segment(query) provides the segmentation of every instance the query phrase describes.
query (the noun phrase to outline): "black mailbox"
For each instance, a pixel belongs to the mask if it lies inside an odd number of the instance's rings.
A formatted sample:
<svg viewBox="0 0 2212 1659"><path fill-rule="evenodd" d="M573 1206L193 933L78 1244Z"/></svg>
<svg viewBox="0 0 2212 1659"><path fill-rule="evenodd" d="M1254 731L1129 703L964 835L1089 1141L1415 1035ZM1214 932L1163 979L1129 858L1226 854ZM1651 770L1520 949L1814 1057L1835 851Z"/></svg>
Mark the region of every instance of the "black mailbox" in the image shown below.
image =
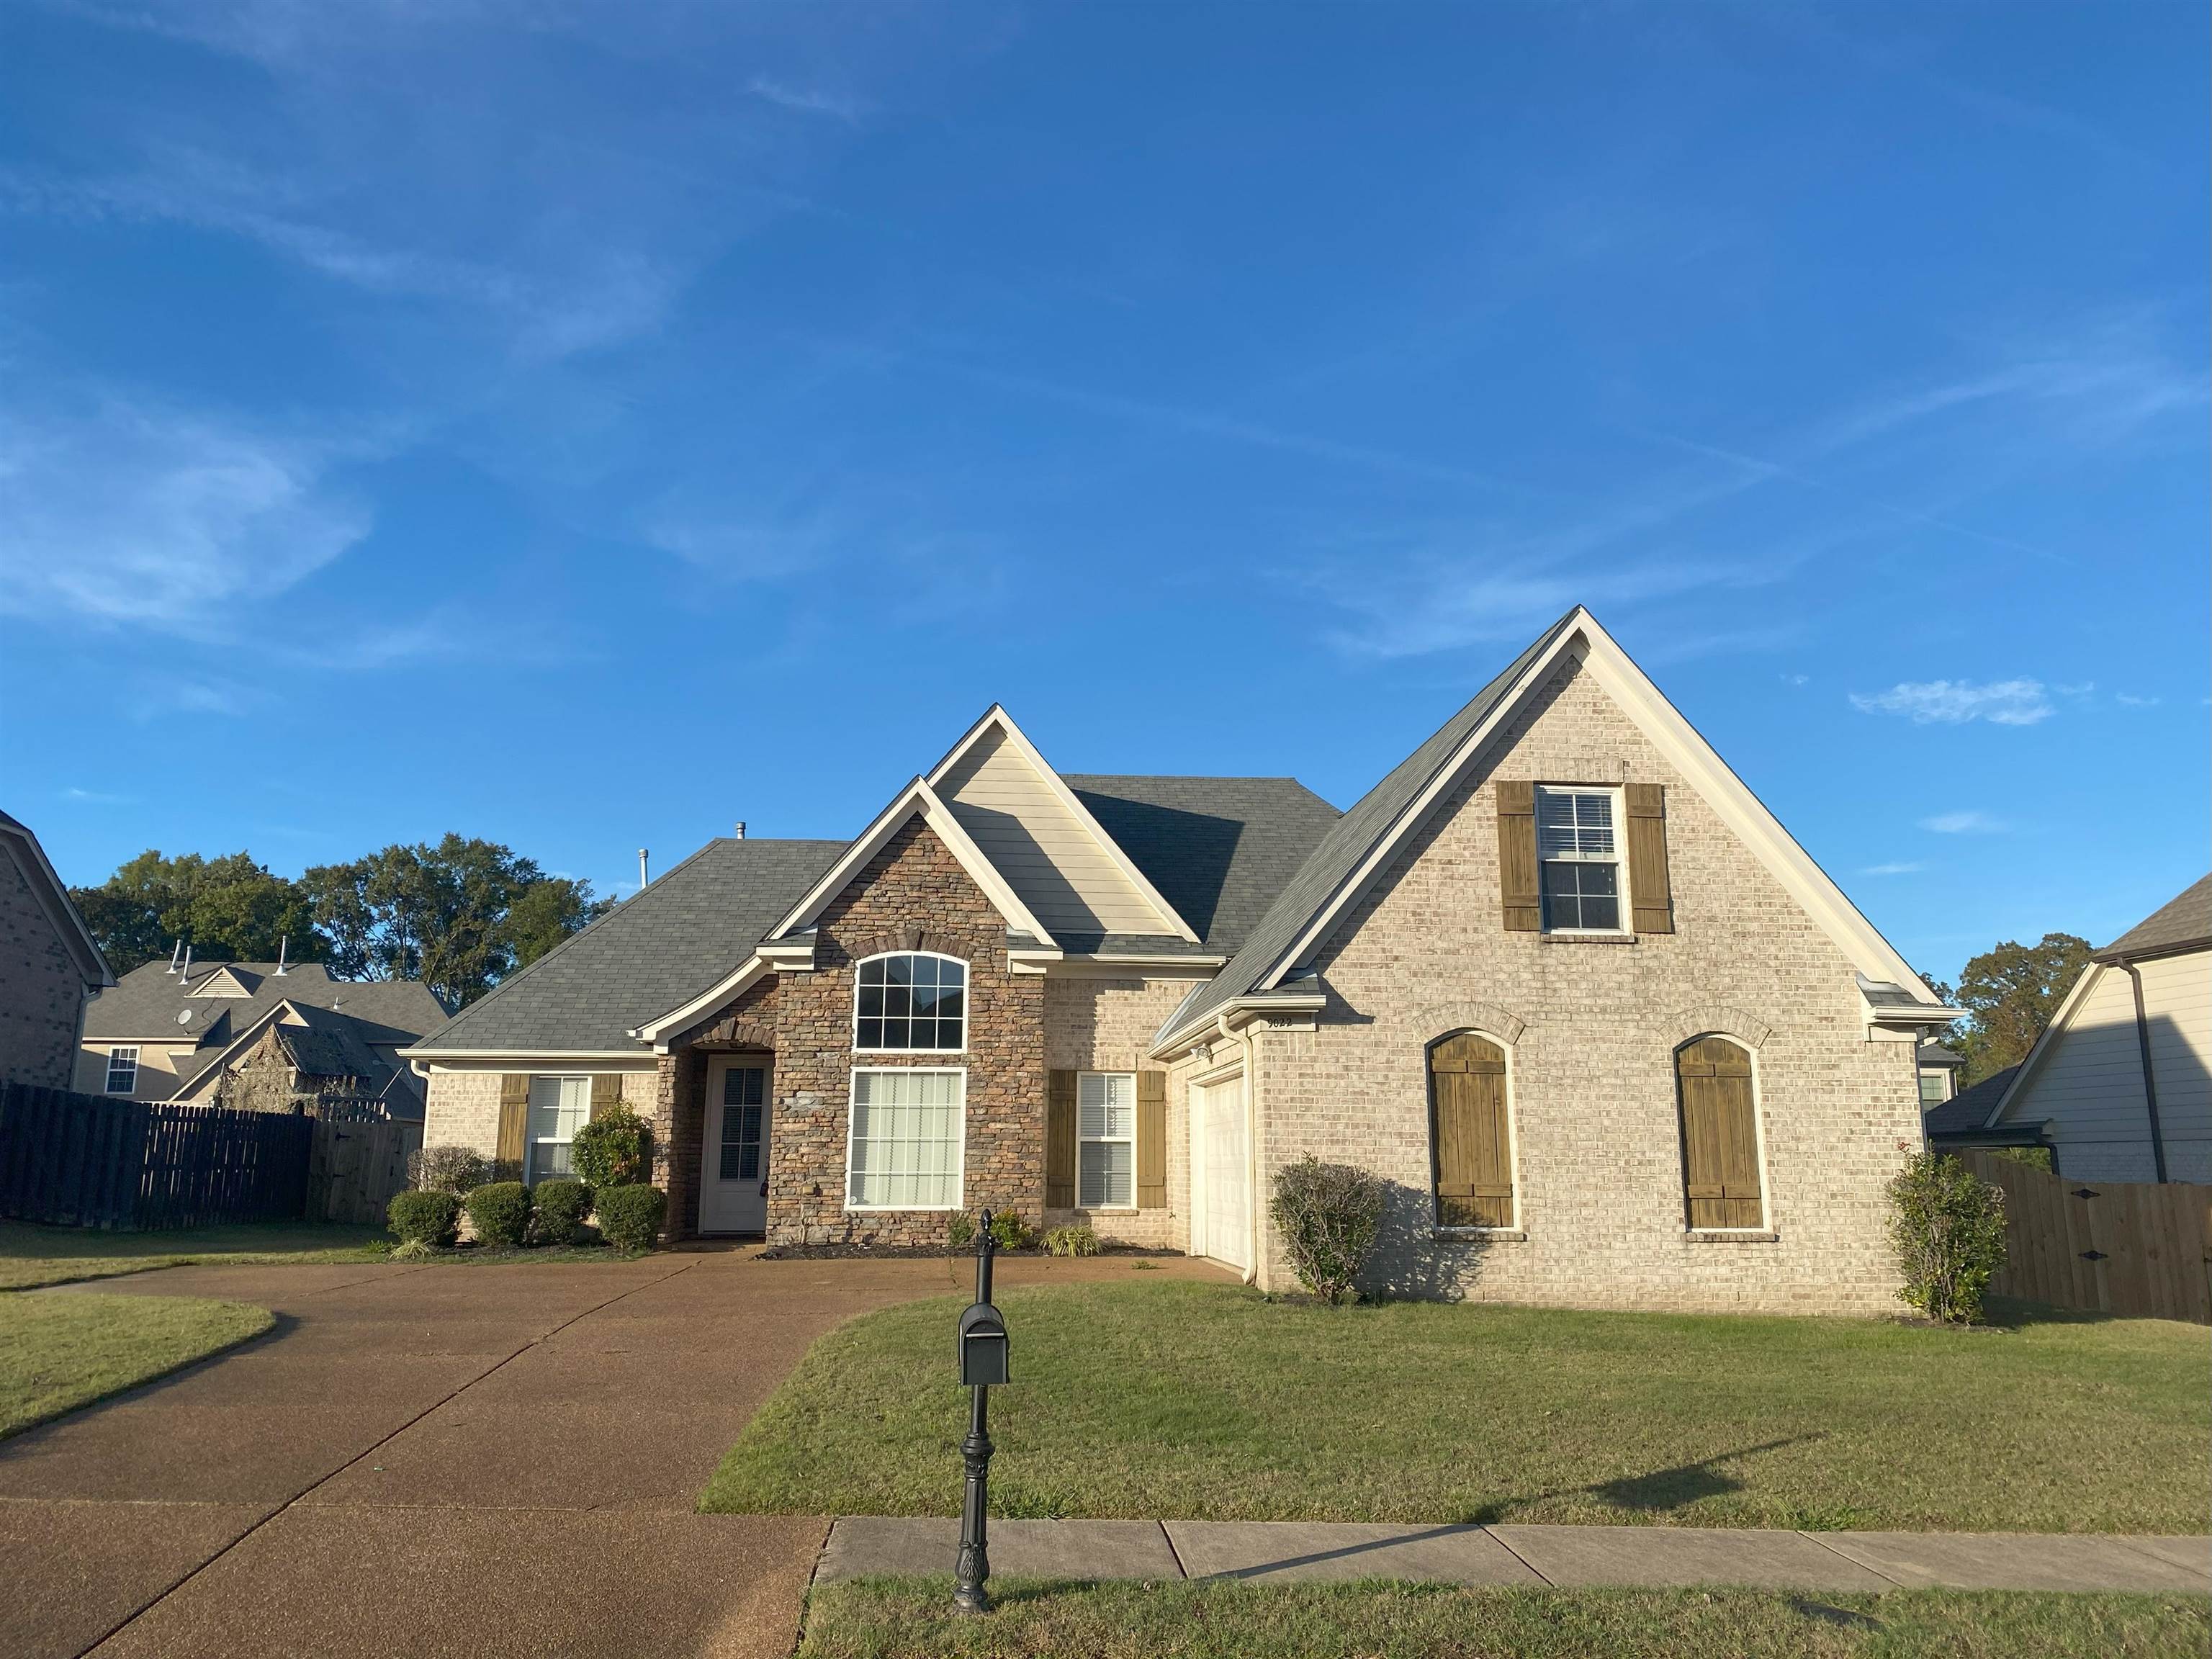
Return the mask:
<svg viewBox="0 0 2212 1659"><path fill-rule="evenodd" d="M964 1387L999 1386L1008 1382L1008 1338L1002 1317L994 1305L980 1303L970 1305L963 1314L958 1325L957 1340L961 1385Z"/></svg>

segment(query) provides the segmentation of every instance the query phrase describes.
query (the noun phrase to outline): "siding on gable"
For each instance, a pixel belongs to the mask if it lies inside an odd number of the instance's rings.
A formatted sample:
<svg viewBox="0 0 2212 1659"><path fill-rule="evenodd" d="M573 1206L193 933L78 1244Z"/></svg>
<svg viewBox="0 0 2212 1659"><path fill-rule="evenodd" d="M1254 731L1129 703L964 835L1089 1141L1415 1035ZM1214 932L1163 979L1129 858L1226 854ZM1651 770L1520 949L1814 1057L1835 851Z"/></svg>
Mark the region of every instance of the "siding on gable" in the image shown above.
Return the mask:
<svg viewBox="0 0 2212 1659"><path fill-rule="evenodd" d="M938 789L962 826L1043 926L1053 932L1155 934L1171 931L1170 925L1012 743L995 726L942 778Z"/></svg>

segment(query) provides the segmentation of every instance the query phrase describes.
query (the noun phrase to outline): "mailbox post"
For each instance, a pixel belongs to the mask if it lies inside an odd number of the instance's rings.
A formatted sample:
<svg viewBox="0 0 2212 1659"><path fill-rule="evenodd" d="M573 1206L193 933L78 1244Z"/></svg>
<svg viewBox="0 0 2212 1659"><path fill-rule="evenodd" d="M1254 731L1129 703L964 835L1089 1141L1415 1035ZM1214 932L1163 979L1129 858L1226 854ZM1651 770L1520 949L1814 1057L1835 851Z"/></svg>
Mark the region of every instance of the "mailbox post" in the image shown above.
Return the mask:
<svg viewBox="0 0 2212 1659"><path fill-rule="evenodd" d="M994 1245L991 1230L991 1212L983 1211L978 1232L975 1301L960 1316L956 1342L962 1382L971 1389L970 1429L961 1448L965 1470L965 1485L954 1595L955 1606L963 1612L980 1613L988 1609L988 1469L994 1449L988 1432L988 1389L1008 1382L1007 1338L1003 1319L991 1301Z"/></svg>

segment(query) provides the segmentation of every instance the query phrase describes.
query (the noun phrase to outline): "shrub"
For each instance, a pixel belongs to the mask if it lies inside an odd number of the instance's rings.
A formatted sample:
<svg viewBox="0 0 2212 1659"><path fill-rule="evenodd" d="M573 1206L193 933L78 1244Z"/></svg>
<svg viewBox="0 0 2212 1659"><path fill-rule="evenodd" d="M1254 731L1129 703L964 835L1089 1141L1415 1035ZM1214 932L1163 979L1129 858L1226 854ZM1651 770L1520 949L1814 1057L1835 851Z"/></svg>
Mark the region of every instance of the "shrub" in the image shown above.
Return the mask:
<svg viewBox="0 0 2212 1659"><path fill-rule="evenodd" d="M2004 1264L2007 1251L2002 1189L1980 1181L1955 1158L1925 1150L1911 1159L1889 1184L1889 1234L1904 1280L1899 1298L1932 1320L1970 1324L1980 1320L1984 1294L1990 1279Z"/></svg>
<svg viewBox="0 0 2212 1659"><path fill-rule="evenodd" d="M1094 1230L1087 1224L1055 1227L1044 1234L1043 1246L1048 1255L1057 1257L1095 1256L1100 1252L1100 1243Z"/></svg>
<svg viewBox="0 0 2212 1659"><path fill-rule="evenodd" d="M966 1250L973 1245L976 1231L975 1224L973 1218L964 1212L957 1212L950 1217L947 1225L947 1237L950 1247L956 1250Z"/></svg>
<svg viewBox="0 0 2212 1659"><path fill-rule="evenodd" d="M1036 1242L1034 1234L1018 1212L1002 1211L993 1213L990 1231L996 1249L1005 1251L1018 1251L1031 1248Z"/></svg>
<svg viewBox="0 0 2212 1659"><path fill-rule="evenodd" d="M1301 1283L1314 1297L1333 1304L1354 1296L1358 1275L1375 1246L1384 1202L1384 1185L1374 1174L1349 1165L1322 1163L1310 1155L1277 1172L1269 1212L1283 1237L1291 1262Z"/></svg>
<svg viewBox="0 0 2212 1659"><path fill-rule="evenodd" d="M658 1188L631 1182L600 1189L596 1195L596 1215L600 1231L608 1243L625 1253L636 1254L651 1249L659 1237L665 1212L665 1194Z"/></svg>
<svg viewBox="0 0 2212 1659"><path fill-rule="evenodd" d="M476 1237L483 1245L518 1249L526 1242L532 1208L530 1191L518 1182L501 1182L477 1187L466 1196L465 1206Z"/></svg>
<svg viewBox="0 0 2212 1659"><path fill-rule="evenodd" d="M410 1154L408 1174L416 1188L461 1195L489 1180L488 1160L476 1149L457 1146L443 1146L420 1149Z"/></svg>
<svg viewBox="0 0 2212 1659"><path fill-rule="evenodd" d="M627 1105L617 1104L577 1127L574 1136L571 1158L574 1174L595 1190L647 1182L649 1174L650 1132L646 1123Z"/></svg>
<svg viewBox="0 0 2212 1659"><path fill-rule="evenodd" d="M417 1262L434 1259L437 1253L434 1247L426 1242L418 1239L406 1241L392 1249L387 1259L393 1261L404 1262Z"/></svg>
<svg viewBox="0 0 2212 1659"><path fill-rule="evenodd" d="M431 1190L410 1190L394 1195L387 1207L388 1228L403 1244L418 1243L434 1247L449 1247L456 1241L460 1201L452 1193Z"/></svg>
<svg viewBox="0 0 2212 1659"><path fill-rule="evenodd" d="M576 1242L592 1205L592 1193L588 1184L574 1179L557 1178L540 1182L532 1192L531 1243L542 1245L559 1245Z"/></svg>

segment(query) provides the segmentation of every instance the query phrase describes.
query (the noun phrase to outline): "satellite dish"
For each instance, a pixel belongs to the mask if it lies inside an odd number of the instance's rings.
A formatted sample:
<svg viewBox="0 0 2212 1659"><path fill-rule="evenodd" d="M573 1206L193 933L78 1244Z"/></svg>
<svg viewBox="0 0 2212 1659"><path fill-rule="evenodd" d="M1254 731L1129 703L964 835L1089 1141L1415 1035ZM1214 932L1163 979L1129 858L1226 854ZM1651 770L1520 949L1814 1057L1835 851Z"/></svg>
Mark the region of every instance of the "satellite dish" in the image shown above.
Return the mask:
<svg viewBox="0 0 2212 1659"><path fill-rule="evenodd" d="M193 1011L188 1007L180 1010L177 1017L177 1023L180 1025L187 1024L191 1021Z"/></svg>

